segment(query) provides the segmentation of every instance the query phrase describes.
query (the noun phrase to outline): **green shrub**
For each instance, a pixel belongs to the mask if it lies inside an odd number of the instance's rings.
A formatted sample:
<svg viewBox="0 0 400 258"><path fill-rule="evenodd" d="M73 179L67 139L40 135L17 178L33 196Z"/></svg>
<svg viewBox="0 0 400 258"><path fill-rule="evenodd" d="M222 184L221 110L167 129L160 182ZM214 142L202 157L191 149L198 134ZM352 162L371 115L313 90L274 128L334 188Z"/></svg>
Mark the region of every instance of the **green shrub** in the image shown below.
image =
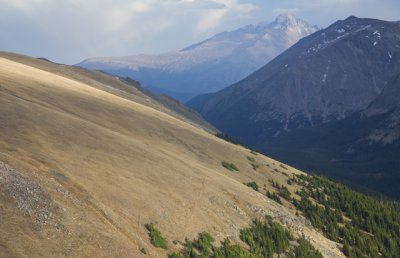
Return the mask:
<svg viewBox="0 0 400 258"><path fill-rule="evenodd" d="M281 186L278 193L279 193L279 195L285 199L290 201L291 199L291 194L287 187L285 186Z"/></svg>
<svg viewBox="0 0 400 258"><path fill-rule="evenodd" d="M173 253L169 255L168 254L168 258L185 258L182 254L178 253Z"/></svg>
<svg viewBox="0 0 400 258"><path fill-rule="evenodd" d="M215 136L226 141L235 145L240 145L244 146L240 141L234 138L222 133L217 133Z"/></svg>
<svg viewBox="0 0 400 258"><path fill-rule="evenodd" d="M214 239L209 233L205 232L199 234L197 239L190 241L186 239L183 248L180 252L169 255L169 258L259 258L263 257L268 258L279 257L302 258L320 258L323 256L318 256L319 252L315 250L309 242L304 238L297 240L281 225L272 221L272 218L267 216L264 220L255 220L250 228L246 228L240 231L240 239L248 245L248 249L238 243L232 244L229 239L225 239L218 247L214 245ZM297 247L293 248L291 241L298 241Z"/></svg>
<svg viewBox="0 0 400 258"><path fill-rule="evenodd" d="M351 253L351 249L348 243L344 243L342 250L345 256L350 257Z"/></svg>
<svg viewBox="0 0 400 258"><path fill-rule="evenodd" d="M230 240L226 239L222 241L220 247L213 246L214 239L209 233L205 232L199 234L198 238L192 241L186 240L182 250L178 253L169 254L169 258L226 258L260 258L259 256L255 255L250 252L245 248L238 244L231 244Z"/></svg>
<svg viewBox="0 0 400 258"><path fill-rule="evenodd" d="M285 165L281 164L280 163L280 167L286 170L288 170L288 169Z"/></svg>
<svg viewBox="0 0 400 258"><path fill-rule="evenodd" d="M197 249L199 253L200 253L204 256L210 256L212 252L211 248L213 247L212 243L214 242L214 239L209 233L205 232L204 232L199 234L198 239L193 242L193 247Z"/></svg>
<svg viewBox="0 0 400 258"><path fill-rule="evenodd" d="M140 249L141 252L146 255L147 253L147 251L144 247Z"/></svg>
<svg viewBox="0 0 400 258"><path fill-rule="evenodd" d="M173 253L167 256L170 258L185 258L182 254L174 252L175 253Z"/></svg>
<svg viewBox="0 0 400 258"><path fill-rule="evenodd" d="M233 244L228 240L230 239L225 239L222 243L220 247L214 247L213 251L214 253L213 258L259 258L258 256L253 254L243 247L238 244Z"/></svg>
<svg viewBox="0 0 400 258"><path fill-rule="evenodd" d="M225 161L223 161L221 162L222 166L231 171L239 171L239 170L233 163L229 163Z"/></svg>
<svg viewBox="0 0 400 258"><path fill-rule="evenodd" d="M281 185L273 180L270 180L272 186L278 190L278 194L285 199L290 201L291 199L291 194L287 187L282 185Z"/></svg>
<svg viewBox="0 0 400 258"><path fill-rule="evenodd" d="M302 237L298 239L298 246L296 246L292 254L288 256L290 257L288 258L323 258L322 254L311 245L309 241L306 240L304 236L302 236Z"/></svg>
<svg viewBox="0 0 400 258"><path fill-rule="evenodd" d="M247 156L247 159L251 162L255 162L255 159L252 157Z"/></svg>
<svg viewBox="0 0 400 258"><path fill-rule="evenodd" d="M289 241L294 240L293 236L279 224L275 222L273 222L271 217L266 217L266 221L255 220L250 228L241 230L240 235L241 240L247 244L250 248L250 252L255 254L261 257L268 257L272 258L274 254L281 254L286 252L289 247Z"/></svg>
<svg viewBox="0 0 400 258"><path fill-rule="evenodd" d="M259 189L259 187L257 183L253 181L254 182L249 182L245 184L247 186L252 188L256 191L260 190Z"/></svg>
<svg viewBox="0 0 400 258"><path fill-rule="evenodd" d="M156 248L168 249L168 245L167 242L162 236L159 230L155 228L154 224L150 223L151 224L145 224L145 228L148 230L149 234L150 240L153 246L158 247Z"/></svg>
<svg viewBox="0 0 400 258"><path fill-rule="evenodd" d="M280 198L275 192L272 193L268 191L267 190L266 195L267 197L275 201L280 204L282 204L282 202Z"/></svg>

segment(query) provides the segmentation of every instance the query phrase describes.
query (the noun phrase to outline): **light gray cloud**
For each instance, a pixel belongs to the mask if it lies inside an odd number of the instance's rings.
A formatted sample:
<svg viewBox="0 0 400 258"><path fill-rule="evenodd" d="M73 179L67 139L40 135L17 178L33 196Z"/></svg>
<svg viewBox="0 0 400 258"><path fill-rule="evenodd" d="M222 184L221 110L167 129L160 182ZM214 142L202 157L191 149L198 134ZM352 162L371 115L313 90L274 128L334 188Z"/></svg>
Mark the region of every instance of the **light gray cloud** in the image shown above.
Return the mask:
<svg viewBox="0 0 400 258"><path fill-rule="evenodd" d="M247 3L240 3L235 0L213 0L212 2L216 3L221 5L221 8L209 8L203 11L200 19L197 25L195 32L195 36L200 36L207 32L211 29L215 29L221 22L224 17L230 14L239 15L247 14L258 8L255 4Z"/></svg>
<svg viewBox="0 0 400 258"><path fill-rule="evenodd" d="M275 8L271 11L276 15L278 15L284 13L292 13L294 14L299 12L301 10L298 8L281 8L277 7L279 8Z"/></svg>

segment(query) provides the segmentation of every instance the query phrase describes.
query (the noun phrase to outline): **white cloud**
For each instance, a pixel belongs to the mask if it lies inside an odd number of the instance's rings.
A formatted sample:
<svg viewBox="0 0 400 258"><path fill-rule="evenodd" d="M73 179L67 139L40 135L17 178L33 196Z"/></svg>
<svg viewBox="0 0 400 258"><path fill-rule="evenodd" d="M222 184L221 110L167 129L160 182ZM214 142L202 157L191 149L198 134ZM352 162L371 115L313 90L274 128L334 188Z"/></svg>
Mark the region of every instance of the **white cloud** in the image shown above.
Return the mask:
<svg viewBox="0 0 400 258"><path fill-rule="evenodd" d="M145 13L151 10L151 4L147 2L141 1L135 1L130 4L130 8L131 12L136 13Z"/></svg>
<svg viewBox="0 0 400 258"><path fill-rule="evenodd" d="M22 10L28 10L35 7L45 4L48 0L2 0L6 2L5 3L10 5L17 9Z"/></svg>
<svg viewBox="0 0 400 258"><path fill-rule="evenodd" d="M316 0L314 4L318 6L342 6L351 5L355 3L359 2L359 0L318 0L317 2Z"/></svg>
<svg viewBox="0 0 400 258"><path fill-rule="evenodd" d="M153 6L147 1L138 1L136 0L127 5L122 5L118 7L113 7L104 11L105 25L104 29L109 32L115 31L125 28L123 27L128 27L133 20L141 15L151 11Z"/></svg>
<svg viewBox="0 0 400 258"><path fill-rule="evenodd" d="M298 8L274 8L273 11L272 11L274 15L276 15L288 13L296 13L300 11L300 9Z"/></svg>
<svg viewBox="0 0 400 258"><path fill-rule="evenodd" d="M217 4L217 6L204 11L203 12L197 25L195 32L196 37L200 36L217 27L221 22L225 16L232 15L244 15L253 11L258 8L255 4L247 3L241 3L236 0L211 0L210 2ZM190 1L194 2L195 0Z"/></svg>
<svg viewBox="0 0 400 258"><path fill-rule="evenodd" d="M202 15L199 22L198 23L195 32L195 36L199 36L205 33L211 29L213 29L217 26L218 26L221 21L221 20L228 12L229 11L225 8L221 9L218 9L205 11Z"/></svg>

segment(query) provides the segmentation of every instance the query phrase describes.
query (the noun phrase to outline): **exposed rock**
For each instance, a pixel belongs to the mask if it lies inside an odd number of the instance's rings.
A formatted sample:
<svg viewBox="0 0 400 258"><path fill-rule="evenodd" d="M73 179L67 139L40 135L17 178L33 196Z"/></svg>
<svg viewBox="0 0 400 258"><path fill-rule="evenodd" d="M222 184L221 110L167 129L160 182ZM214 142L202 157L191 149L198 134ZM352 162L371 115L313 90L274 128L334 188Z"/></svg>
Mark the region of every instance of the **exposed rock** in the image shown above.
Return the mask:
<svg viewBox="0 0 400 258"><path fill-rule="evenodd" d="M17 208L26 213L33 218L36 223L44 225L58 212L58 208L51 198L41 187L35 180L34 178L29 178L25 176L19 171L0 161L0 191L12 198L15 203Z"/></svg>

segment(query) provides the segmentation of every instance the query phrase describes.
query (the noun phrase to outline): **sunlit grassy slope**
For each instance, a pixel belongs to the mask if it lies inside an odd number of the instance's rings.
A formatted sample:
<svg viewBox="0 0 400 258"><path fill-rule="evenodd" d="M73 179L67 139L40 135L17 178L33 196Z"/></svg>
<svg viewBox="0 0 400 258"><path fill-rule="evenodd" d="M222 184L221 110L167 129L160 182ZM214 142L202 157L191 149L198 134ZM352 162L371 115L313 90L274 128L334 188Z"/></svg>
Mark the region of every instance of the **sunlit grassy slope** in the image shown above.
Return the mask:
<svg viewBox="0 0 400 258"><path fill-rule="evenodd" d="M251 154L249 150L226 142L208 133L199 127L188 123L137 91L127 89L122 82L118 89L110 86L116 79L106 75L54 64L32 58L2 53L0 61L0 256L59 257L70 256L115 257L139 257L144 255L139 250L144 247L150 257L162 257L180 247L172 244L173 240L183 241L185 237L192 238L202 231L208 231L220 240L227 237L237 240L240 229L248 225L252 219L269 214L296 234L304 233L327 256L335 257L340 255L335 243L329 241L310 227L303 218L295 216L293 211L274 202L243 184L255 180L259 185L271 188L268 178L284 183L287 176L272 171L281 164L264 156ZM153 222L169 242L170 249L166 251L154 248L150 243L144 224ZM222 161L234 163L240 171L234 173L221 166ZM289 167L286 173L302 173ZM255 171L250 163L258 164L259 168ZM248 155L256 160L252 163Z"/></svg>

